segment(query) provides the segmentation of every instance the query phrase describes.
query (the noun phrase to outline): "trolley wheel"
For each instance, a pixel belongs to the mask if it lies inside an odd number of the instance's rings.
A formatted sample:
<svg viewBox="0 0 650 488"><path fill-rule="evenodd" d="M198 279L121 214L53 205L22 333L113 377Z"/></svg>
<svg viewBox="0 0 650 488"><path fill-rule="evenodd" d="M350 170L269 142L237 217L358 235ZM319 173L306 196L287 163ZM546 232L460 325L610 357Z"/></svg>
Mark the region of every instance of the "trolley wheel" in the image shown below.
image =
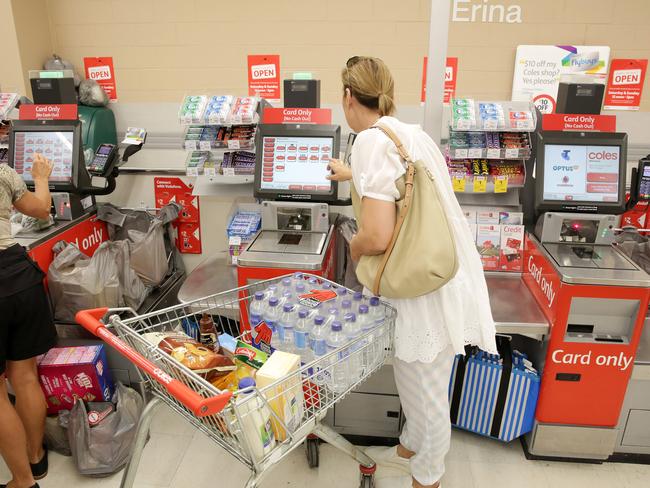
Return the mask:
<svg viewBox="0 0 650 488"><path fill-rule="evenodd" d="M374 475L362 475L361 477L360 484L360 488L374 488L375 484Z"/></svg>
<svg viewBox="0 0 650 488"><path fill-rule="evenodd" d="M319 465L319 438L307 438L305 442L306 442L306 452L308 464L310 468L317 468Z"/></svg>

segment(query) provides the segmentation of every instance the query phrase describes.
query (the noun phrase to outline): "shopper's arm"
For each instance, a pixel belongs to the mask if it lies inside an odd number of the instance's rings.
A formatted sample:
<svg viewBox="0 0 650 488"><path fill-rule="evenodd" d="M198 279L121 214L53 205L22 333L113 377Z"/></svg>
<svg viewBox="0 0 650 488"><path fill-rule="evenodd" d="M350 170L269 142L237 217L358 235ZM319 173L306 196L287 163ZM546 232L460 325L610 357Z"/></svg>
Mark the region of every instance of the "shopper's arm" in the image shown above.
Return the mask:
<svg viewBox="0 0 650 488"><path fill-rule="evenodd" d="M352 179L352 173L350 167L346 164L340 160L331 158L328 167L331 171L331 175L326 178L330 180L339 182L348 181Z"/></svg>
<svg viewBox="0 0 650 488"><path fill-rule="evenodd" d="M396 212L395 203L366 197L364 197L361 206L361 226L358 233L352 240L350 244L350 250L352 258L356 261L363 255L370 256L383 254L388 247L392 238L396 220Z"/></svg>
<svg viewBox="0 0 650 488"><path fill-rule="evenodd" d="M32 175L35 187L35 192L25 192L23 196L13 203L15 207L22 214L41 219L46 219L50 216L51 202L51 197L49 189L49 177L52 171L52 162L37 153L32 166Z"/></svg>

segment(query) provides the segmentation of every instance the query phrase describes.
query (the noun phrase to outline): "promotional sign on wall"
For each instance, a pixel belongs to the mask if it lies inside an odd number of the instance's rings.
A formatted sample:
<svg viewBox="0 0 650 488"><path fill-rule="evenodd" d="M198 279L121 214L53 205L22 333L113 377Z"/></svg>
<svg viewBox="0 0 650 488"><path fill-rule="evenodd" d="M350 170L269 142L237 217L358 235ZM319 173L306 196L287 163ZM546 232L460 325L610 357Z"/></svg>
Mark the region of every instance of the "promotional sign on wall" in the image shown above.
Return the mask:
<svg viewBox="0 0 650 488"><path fill-rule="evenodd" d="M611 63L609 77L604 102L604 108L607 110L639 110L639 108L648 62L646 59L613 59Z"/></svg>
<svg viewBox="0 0 650 488"><path fill-rule="evenodd" d="M117 98L115 74L112 57L85 57L84 60L85 74L87 79L94 80L103 88L111 102L116 102Z"/></svg>
<svg viewBox="0 0 650 488"><path fill-rule="evenodd" d="M455 96L458 70L458 57L447 57L446 62L443 103L447 106L449 104L451 99ZM426 98L427 66L428 64L428 57L424 57L423 64L423 68L421 92L421 102L424 103Z"/></svg>
<svg viewBox="0 0 650 488"><path fill-rule="evenodd" d="M592 76L596 79L603 79L607 74L610 48L605 46L585 46L519 45L517 49L513 80L512 101L533 101L543 114L555 112L559 83L562 75L581 75Z"/></svg>
<svg viewBox="0 0 650 488"><path fill-rule="evenodd" d="M248 92L249 96L258 96L270 100L280 100L281 96L280 85L280 55L248 55Z"/></svg>
<svg viewBox="0 0 650 488"><path fill-rule="evenodd" d="M191 194L193 189L191 184L186 184L181 178L175 177L163 178L165 177L156 177L154 180L154 186L155 202L156 208L160 208L169 203L175 202L181 205L182 209L178 218L173 224L176 229L178 234L176 244L181 253L199 254L202 252L200 234L200 214L199 197Z"/></svg>

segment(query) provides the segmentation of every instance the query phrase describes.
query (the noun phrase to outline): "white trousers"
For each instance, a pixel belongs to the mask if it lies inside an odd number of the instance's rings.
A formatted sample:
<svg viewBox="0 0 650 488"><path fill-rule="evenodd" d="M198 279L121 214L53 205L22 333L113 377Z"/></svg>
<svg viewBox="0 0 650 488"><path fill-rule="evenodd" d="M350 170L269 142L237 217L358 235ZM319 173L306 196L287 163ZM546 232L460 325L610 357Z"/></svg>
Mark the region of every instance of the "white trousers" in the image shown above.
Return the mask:
<svg viewBox="0 0 650 488"><path fill-rule="evenodd" d="M401 403L406 419L400 438L400 443L415 454L410 460L411 475L422 485L433 485L441 479L445 470L444 459L450 447L451 428L448 392L450 377L454 356L453 349L449 347L437 355L433 362L406 362L394 357L393 364L394 374Z"/></svg>

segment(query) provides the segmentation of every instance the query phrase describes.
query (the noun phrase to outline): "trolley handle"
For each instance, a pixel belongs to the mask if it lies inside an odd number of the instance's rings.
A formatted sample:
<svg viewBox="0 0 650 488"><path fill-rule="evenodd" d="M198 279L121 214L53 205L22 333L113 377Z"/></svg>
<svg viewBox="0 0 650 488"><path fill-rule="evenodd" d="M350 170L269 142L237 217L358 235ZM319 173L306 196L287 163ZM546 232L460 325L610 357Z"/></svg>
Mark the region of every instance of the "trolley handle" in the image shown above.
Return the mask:
<svg viewBox="0 0 650 488"><path fill-rule="evenodd" d="M75 317L77 322L90 332L118 350L122 355L148 374L165 388L169 394L199 417L204 417L220 413L228 403L233 395L231 391L225 391L214 397L204 398L181 382L173 378L130 347L110 331L100 320L108 313L109 309L105 307L77 312Z"/></svg>

